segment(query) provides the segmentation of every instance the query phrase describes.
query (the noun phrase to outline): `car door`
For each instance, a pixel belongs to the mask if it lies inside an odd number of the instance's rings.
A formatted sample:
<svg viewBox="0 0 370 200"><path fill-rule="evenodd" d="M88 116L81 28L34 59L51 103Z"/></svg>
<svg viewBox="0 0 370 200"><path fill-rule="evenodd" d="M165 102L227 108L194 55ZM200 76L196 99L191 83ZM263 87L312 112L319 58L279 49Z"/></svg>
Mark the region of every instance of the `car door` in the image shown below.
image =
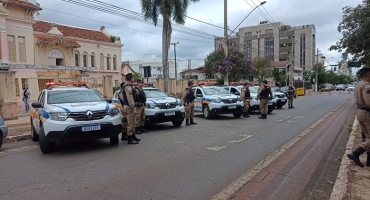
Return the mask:
<svg viewBox="0 0 370 200"><path fill-rule="evenodd" d="M37 108L33 108L35 109L35 113L34 113L35 115L33 119L33 125L37 134L39 134L40 128L40 117L43 116L43 108ZM37 102L38 102L42 103L42 107L45 105L45 91L42 91L39 96L37 100Z"/></svg>
<svg viewBox="0 0 370 200"><path fill-rule="evenodd" d="M197 88L196 88L194 92L194 93L196 97L194 104L195 104L194 110L198 112L202 112L202 101L203 95L201 89Z"/></svg>

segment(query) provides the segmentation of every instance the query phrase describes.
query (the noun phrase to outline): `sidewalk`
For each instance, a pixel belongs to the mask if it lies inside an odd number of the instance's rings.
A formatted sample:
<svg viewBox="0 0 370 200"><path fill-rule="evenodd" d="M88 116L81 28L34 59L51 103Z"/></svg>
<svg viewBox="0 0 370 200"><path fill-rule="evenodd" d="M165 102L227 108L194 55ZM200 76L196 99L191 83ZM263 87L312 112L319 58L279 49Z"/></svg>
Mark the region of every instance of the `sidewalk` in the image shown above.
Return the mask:
<svg viewBox="0 0 370 200"><path fill-rule="evenodd" d="M18 114L18 119L14 120L6 120L4 124L8 126L8 137L4 139L4 143L14 142L29 139L31 138L30 131L30 120L29 113L25 111L24 105L23 102L18 102L17 112Z"/></svg>

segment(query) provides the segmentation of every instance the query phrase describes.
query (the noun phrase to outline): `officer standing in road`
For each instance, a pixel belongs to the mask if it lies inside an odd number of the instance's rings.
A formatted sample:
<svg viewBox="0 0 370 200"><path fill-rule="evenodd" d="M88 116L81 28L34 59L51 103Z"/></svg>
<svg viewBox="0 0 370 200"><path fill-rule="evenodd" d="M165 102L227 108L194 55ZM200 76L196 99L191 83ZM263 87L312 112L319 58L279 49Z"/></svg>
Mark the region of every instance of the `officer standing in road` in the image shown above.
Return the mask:
<svg viewBox="0 0 370 200"><path fill-rule="evenodd" d="M186 121L186 126L190 126L192 124L198 124L193 121L194 109L194 101L195 97L194 93L192 89L193 87L193 83L192 81L188 81L188 88L185 88L185 90L182 97L182 102L183 102L185 107ZM190 124L189 122L190 119Z"/></svg>
<svg viewBox="0 0 370 200"><path fill-rule="evenodd" d="M137 82L137 86L135 88L136 92L136 102L135 102L137 113L135 117L136 126L135 127L135 131L137 134L141 134L143 132L149 132L144 128L145 122L145 109L146 97L145 93L143 89L144 82L142 80L138 80Z"/></svg>
<svg viewBox="0 0 370 200"><path fill-rule="evenodd" d="M361 80L359 84L355 87L354 92L354 96L355 102L357 106L357 119L361 127L362 131L367 138L369 138L370 134L370 68L361 68L357 73ZM356 150L349 154L347 154L348 158L354 161L355 164L361 167L364 167L359 158L359 156L365 152L367 152L367 159L366 166L370 166L370 140L368 139L360 145Z"/></svg>
<svg viewBox="0 0 370 200"><path fill-rule="evenodd" d="M264 80L262 83L262 85L259 89L257 97L257 100L260 99L260 106L261 116L257 118L262 119L267 119L268 109L268 104L270 100L272 100L273 97L271 89L268 85L267 87L267 80Z"/></svg>
<svg viewBox="0 0 370 200"><path fill-rule="evenodd" d="M249 83L248 81L244 84L244 88L241 91L241 92L240 96L244 103L243 112L243 117L247 118L251 116L248 115L249 112L250 104L251 97L249 87Z"/></svg>
<svg viewBox="0 0 370 200"><path fill-rule="evenodd" d="M124 141L124 140L128 140L127 133L127 116L124 110L124 104L122 92L123 89L125 84L123 81L120 85L121 91L119 94L119 98L118 98L121 104L121 106L120 110L123 117L122 118L122 136L121 140Z"/></svg>
<svg viewBox="0 0 370 200"><path fill-rule="evenodd" d="M288 103L289 109L291 108L295 108L293 106L293 99L296 98L296 91L292 84L293 83L290 83L288 88L287 91L288 99Z"/></svg>
<svg viewBox="0 0 370 200"><path fill-rule="evenodd" d="M142 141L136 137L135 134L135 115L137 114L134 97L135 97L135 91L132 85L134 81L132 73L128 73L126 76L126 82L121 89L122 98L123 104L124 115L127 119L127 128L128 144L139 144L138 141Z"/></svg>

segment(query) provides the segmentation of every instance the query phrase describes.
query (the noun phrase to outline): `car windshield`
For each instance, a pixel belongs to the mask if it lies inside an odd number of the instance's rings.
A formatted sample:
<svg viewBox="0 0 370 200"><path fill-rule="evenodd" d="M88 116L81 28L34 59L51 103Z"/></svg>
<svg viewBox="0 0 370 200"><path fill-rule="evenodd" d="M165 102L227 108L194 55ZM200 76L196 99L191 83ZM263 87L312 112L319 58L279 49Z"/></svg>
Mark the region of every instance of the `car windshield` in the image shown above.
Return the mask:
<svg viewBox="0 0 370 200"><path fill-rule="evenodd" d="M148 89L146 90L144 89L145 94L147 98L153 98L164 97L168 97L168 95L160 90L158 89Z"/></svg>
<svg viewBox="0 0 370 200"><path fill-rule="evenodd" d="M250 93L258 93L258 90L254 87L249 87ZM238 89L242 90L243 88L243 86L237 86Z"/></svg>
<svg viewBox="0 0 370 200"><path fill-rule="evenodd" d="M229 94L228 90L226 88L220 87L213 87L211 88L203 88L203 92L204 90L205 95L214 95L225 94Z"/></svg>
<svg viewBox="0 0 370 200"><path fill-rule="evenodd" d="M53 91L48 91L47 99L47 103L50 104L75 103L86 102L95 102L104 101L104 100L96 91L92 90L51 90Z"/></svg>
<svg viewBox="0 0 370 200"><path fill-rule="evenodd" d="M287 90L287 88L285 87L281 87L280 90L281 91L283 92Z"/></svg>
<svg viewBox="0 0 370 200"><path fill-rule="evenodd" d="M278 88L276 87L271 87L272 92L280 92L282 91Z"/></svg>

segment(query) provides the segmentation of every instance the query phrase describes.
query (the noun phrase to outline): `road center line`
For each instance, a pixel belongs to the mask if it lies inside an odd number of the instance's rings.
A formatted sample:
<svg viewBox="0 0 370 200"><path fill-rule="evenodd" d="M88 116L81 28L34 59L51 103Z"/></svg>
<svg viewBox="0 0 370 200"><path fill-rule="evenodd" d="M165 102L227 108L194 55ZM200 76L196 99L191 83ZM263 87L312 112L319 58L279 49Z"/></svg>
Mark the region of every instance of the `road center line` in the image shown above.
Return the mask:
<svg viewBox="0 0 370 200"><path fill-rule="evenodd" d="M243 141L249 138L253 137L253 135L249 135L239 140L228 141L230 142L228 143L238 143Z"/></svg>
<svg viewBox="0 0 370 200"><path fill-rule="evenodd" d="M208 147L207 149L215 151L218 151L227 147L228 146L224 146L220 147L215 146L213 147Z"/></svg>

